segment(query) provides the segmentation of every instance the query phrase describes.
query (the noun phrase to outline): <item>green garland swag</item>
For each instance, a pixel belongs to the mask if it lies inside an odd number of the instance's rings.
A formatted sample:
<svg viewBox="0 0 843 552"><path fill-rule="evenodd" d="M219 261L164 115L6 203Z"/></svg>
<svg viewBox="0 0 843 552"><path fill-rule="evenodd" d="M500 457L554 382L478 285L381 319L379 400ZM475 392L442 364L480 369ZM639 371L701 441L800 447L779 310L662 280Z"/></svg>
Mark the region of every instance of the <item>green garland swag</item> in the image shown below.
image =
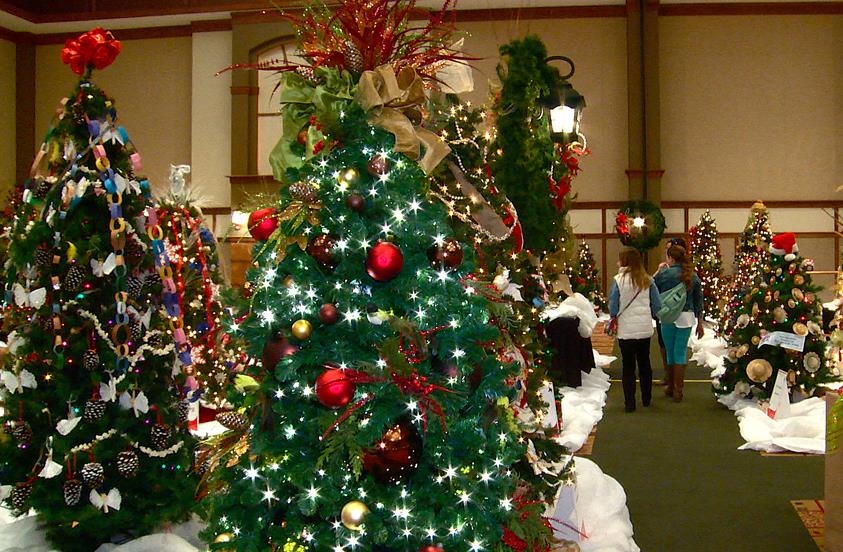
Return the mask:
<svg viewBox="0 0 843 552"><path fill-rule="evenodd" d="M630 200L620 208L616 216L615 230L622 244L642 252L651 249L659 244L666 226L665 218L658 206L646 200ZM643 225L636 225L634 221L643 219Z"/></svg>

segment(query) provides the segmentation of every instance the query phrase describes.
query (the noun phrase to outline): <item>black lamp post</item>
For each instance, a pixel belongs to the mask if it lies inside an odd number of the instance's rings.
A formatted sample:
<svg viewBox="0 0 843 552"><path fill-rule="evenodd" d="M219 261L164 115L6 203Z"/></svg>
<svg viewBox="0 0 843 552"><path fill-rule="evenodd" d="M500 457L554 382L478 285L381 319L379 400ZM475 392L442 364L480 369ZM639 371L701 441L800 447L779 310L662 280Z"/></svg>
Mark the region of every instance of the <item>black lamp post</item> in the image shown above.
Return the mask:
<svg viewBox="0 0 843 552"><path fill-rule="evenodd" d="M576 140L579 134L579 125L582 112L586 105L584 97L575 90L568 80L575 72L574 62L566 56L551 56L546 58L546 62L558 60L564 61L570 65L570 71L563 76L558 74L553 88L546 98L545 106L549 113L551 128L551 137L555 142L566 143Z"/></svg>

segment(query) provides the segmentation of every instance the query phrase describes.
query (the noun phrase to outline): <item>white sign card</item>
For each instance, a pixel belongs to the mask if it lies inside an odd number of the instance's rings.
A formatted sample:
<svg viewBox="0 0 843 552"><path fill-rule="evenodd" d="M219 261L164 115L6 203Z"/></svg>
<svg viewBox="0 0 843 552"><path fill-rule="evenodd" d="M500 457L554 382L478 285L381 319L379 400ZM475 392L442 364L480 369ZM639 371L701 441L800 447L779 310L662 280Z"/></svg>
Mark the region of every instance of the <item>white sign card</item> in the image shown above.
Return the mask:
<svg viewBox="0 0 843 552"><path fill-rule="evenodd" d="M767 334L762 338L759 344L759 348L765 345L771 345L802 352L804 350L805 336L800 336L795 333L775 331Z"/></svg>
<svg viewBox="0 0 843 552"><path fill-rule="evenodd" d="M543 420L544 427L551 428L557 427L559 422L556 406L554 388L552 382L545 382L540 389L540 395L543 402L548 406L548 410Z"/></svg>
<svg viewBox="0 0 843 552"><path fill-rule="evenodd" d="M767 414L772 420L790 417L790 403L787 382L787 373L783 370L778 370L771 398L767 410Z"/></svg>

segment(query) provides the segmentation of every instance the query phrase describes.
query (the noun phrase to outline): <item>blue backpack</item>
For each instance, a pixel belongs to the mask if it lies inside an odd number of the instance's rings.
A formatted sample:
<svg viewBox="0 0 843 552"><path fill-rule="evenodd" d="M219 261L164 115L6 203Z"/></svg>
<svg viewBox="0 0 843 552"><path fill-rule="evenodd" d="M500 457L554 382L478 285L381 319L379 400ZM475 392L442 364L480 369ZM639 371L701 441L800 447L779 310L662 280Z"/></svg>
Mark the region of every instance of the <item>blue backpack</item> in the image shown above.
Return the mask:
<svg viewBox="0 0 843 552"><path fill-rule="evenodd" d="M665 291L660 294L661 308L656 314L662 324L670 324L676 321L680 315L684 310L687 297L687 292L685 284L681 282L674 287Z"/></svg>

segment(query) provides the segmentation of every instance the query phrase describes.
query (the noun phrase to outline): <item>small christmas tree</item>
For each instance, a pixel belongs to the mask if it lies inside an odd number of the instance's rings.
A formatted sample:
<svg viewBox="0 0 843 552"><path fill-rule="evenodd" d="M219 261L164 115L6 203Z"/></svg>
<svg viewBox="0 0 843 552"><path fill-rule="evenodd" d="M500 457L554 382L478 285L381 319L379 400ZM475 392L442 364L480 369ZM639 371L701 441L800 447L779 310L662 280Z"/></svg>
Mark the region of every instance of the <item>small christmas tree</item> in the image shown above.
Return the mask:
<svg viewBox="0 0 843 552"><path fill-rule="evenodd" d="M734 329L734 324L737 316L736 312L743 302L745 294L767 268L769 260L769 254L768 250L772 235L769 223L769 214L763 203L758 201L752 207L745 229L741 235L735 257L733 273L729 287L725 294L728 299L721 318L721 333L728 339Z"/></svg>
<svg viewBox="0 0 843 552"><path fill-rule="evenodd" d="M710 316L715 316L720 313L719 303L722 297L723 287L722 260L716 223L708 209L701 216L697 225L689 230L690 241L689 245L691 252L693 265L701 281L704 299L704 312Z"/></svg>
<svg viewBox="0 0 843 552"><path fill-rule="evenodd" d="M573 291L580 293L589 299L595 307L601 311L606 311L608 307L606 298L602 288L602 284L593 254L587 242L583 240L580 245L576 264L571 266L569 270L569 276Z"/></svg>
<svg viewBox="0 0 843 552"><path fill-rule="evenodd" d="M190 165L171 166L170 192L159 200L158 211L159 224L164 232L164 242L173 270L173 276L178 292L178 301L182 312L185 333L190 344L195 376L199 387L191 393L191 400L195 402L201 398L203 402L215 407L221 406L225 399L225 388L230 362L221 323L222 307L219 288L225 283L220 266L218 244L211 230L206 225L199 205L200 201L185 180L184 175L190 172Z"/></svg>
<svg viewBox="0 0 843 552"><path fill-rule="evenodd" d="M0 442L0 497L17 513L34 508L51 541L63 551L89 551L117 536L140 536L164 523L184 519L194 506L195 481L190 475L194 442L186 431L184 388L189 386L192 370L189 346L183 333L176 290L146 179L140 176L141 159L123 127L117 124L115 104L90 79L92 69L106 67L120 51L120 43L99 27L66 44L61 56L81 78L47 133L12 225L6 277L6 328L9 332L9 353L2 358L2 383L5 388L3 428L12 438Z"/></svg>
<svg viewBox="0 0 843 552"><path fill-rule="evenodd" d="M285 129L295 115L303 115L294 131L318 125L325 137L318 151L291 142L282 150L301 153L298 161L286 164L277 205L251 214L250 230L257 241L247 317L230 329L248 340L250 352L262 362L235 381L239 389L228 396L237 409L217 419L233 431L220 437L210 462L212 468L211 523L206 533L213 549L264 550L272 548L328 550L359 546L361 550L418 550L438 544L456 550L502 549L506 542L546 551L553 537L542 516L549 498L521 486L513 467L526 459L529 444L522 441L508 405L517 364L499 362L493 348L499 333L489 323L489 309L482 289L469 278L475 267L472 251L453 238L443 205L427 199L428 176L448 152L435 134L411 123L424 110L424 80L435 83L433 71L455 55L448 46L454 40L444 11L432 15L428 25L409 25L415 2L345 0L335 10L307 10L295 21L307 65L284 71L278 98L332 96L333 102L296 103L283 110ZM406 149L406 127L414 128L415 148ZM392 125L397 116L407 124Z"/></svg>
<svg viewBox="0 0 843 552"><path fill-rule="evenodd" d="M811 395L823 384L836 379L825 359L826 339L822 329L821 306L816 294L819 288L813 284L804 259L799 257L794 233L778 234L772 241L769 267L752 285L750 291L744 294L741 305L735 310L736 319L733 333L728 340L730 347L724 361L727 372L714 382L715 393L722 394L736 392L740 395L764 400L770 396L778 369L786 371L788 387L804 395ZM788 342L782 344L778 337L789 337ZM793 344L804 339L804 345Z"/></svg>

